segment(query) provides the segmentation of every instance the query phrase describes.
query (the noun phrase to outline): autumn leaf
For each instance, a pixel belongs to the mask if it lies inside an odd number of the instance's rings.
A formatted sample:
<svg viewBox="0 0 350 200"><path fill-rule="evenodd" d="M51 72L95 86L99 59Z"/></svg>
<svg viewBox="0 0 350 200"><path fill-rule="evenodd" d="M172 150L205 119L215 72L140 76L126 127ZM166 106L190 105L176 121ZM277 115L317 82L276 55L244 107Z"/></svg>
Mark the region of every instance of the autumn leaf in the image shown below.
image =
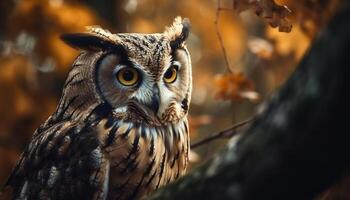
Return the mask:
<svg viewBox="0 0 350 200"><path fill-rule="evenodd" d="M280 32L290 32L292 28L292 25L286 17L290 15L291 14L291 10L289 10L287 6L283 5L283 6L278 5L272 0L233 0L234 9L238 11L239 12L249 9L253 10L256 14L257 15L262 18L270 24L270 26L274 28L277 27Z"/></svg>
<svg viewBox="0 0 350 200"><path fill-rule="evenodd" d="M216 76L214 81L218 89L216 94L216 98L224 100L241 101L245 99L246 99L252 102L257 102L260 98L259 94L258 93L254 91L254 87L253 82L246 77L243 73L237 72L239 73L229 73L217 75Z"/></svg>

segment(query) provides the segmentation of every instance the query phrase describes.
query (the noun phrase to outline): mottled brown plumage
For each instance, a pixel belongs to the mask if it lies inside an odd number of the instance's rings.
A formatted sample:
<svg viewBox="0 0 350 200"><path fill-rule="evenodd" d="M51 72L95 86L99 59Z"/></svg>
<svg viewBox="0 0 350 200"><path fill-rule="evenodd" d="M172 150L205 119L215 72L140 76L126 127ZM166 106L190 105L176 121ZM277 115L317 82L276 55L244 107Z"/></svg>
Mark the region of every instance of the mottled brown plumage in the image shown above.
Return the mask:
<svg viewBox="0 0 350 200"><path fill-rule="evenodd" d="M65 83L61 99L55 113L36 130L29 145L23 153L6 186L13 187L13 199L140 199L154 190L176 179L184 174L188 163L189 144L187 115L191 94L192 81L190 57L185 44L188 33L188 22L178 17L164 33L150 34L114 34L97 27L90 27L86 33L67 34L62 37L68 44L83 50L74 63Z"/></svg>

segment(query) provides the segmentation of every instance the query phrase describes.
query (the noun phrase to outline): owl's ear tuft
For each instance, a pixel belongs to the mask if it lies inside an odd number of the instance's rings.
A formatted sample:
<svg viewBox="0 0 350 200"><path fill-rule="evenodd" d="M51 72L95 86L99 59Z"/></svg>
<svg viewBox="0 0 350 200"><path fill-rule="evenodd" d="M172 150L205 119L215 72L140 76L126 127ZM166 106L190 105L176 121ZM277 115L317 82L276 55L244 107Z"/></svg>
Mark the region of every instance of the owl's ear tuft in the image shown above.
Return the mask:
<svg viewBox="0 0 350 200"><path fill-rule="evenodd" d="M113 34L108 31L98 27L87 27L87 32L83 33L70 33L62 34L60 38L66 43L74 48L78 48L79 49L96 51L101 50L114 48L118 43L119 39L117 35Z"/></svg>
<svg viewBox="0 0 350 200"><path fill-rule="evenodd" d="M60 38L67 44L73 47L74 48L85 50L96 51L107 48L111 48L111 44L94 35L92 35L85 33L68 33L66 34L62 34Z"/></svg>
<svg viewBox="0 0 350 200"><path fill-rule="evenodd" d="M189 35L190 27L190 23L188 19L186 18L182 19L180 16L176 17L173 23L169 28L168 26L164 32L165 36L170 40L170 45L172 49L175 49L179 47L183 44L184 44Z"/></svg>

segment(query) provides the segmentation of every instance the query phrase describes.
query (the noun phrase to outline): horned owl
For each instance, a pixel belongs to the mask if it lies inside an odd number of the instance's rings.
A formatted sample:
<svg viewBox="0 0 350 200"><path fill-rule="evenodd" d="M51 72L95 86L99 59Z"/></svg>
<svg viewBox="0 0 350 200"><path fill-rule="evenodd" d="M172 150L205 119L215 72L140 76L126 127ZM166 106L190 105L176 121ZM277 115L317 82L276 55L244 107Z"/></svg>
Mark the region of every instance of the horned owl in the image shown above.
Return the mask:
<svg viewBox="0 0 350 200"><path fill-rule="evenodd" d="M29 145L23 153L7 184L13 188L13 199L139 199L156 189L176 179L184 174L188 163L189 141L187 116L192 89L191 61L185 42L189 34L189 24L188 20L177 17L171 26L162 33L150 34L140 34L132 33L114 34L97 27L90 27L86 33L64 34L62 40L74 47L83 50L74 62L65 83L62 96L56 111L35 132Z"/></svg>

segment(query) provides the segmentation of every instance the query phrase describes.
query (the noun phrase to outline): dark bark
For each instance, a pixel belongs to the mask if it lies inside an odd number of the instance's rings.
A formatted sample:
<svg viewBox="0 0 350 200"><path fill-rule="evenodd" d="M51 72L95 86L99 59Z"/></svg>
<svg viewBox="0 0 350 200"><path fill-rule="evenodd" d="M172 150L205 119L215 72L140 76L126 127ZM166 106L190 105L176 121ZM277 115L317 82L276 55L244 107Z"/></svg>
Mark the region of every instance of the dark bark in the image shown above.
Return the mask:
<svg viewBox="0 0 350 200"><path fill-rule="evenodd" d="M345 0L340 11L320 34L314 42L310 50L301 62L295 72L279 91L267 103L265 111L259 115L251 126L235 145L229 145L224 152L218 155L211 161L175 183L156 192L150 199L178 200L191 199L232 199L236 200L277 199L291 200L312 199L341 177L349 167L350 161L350 146L349 109L350 101L349 94L350 76L350 2Z"/></svg>

